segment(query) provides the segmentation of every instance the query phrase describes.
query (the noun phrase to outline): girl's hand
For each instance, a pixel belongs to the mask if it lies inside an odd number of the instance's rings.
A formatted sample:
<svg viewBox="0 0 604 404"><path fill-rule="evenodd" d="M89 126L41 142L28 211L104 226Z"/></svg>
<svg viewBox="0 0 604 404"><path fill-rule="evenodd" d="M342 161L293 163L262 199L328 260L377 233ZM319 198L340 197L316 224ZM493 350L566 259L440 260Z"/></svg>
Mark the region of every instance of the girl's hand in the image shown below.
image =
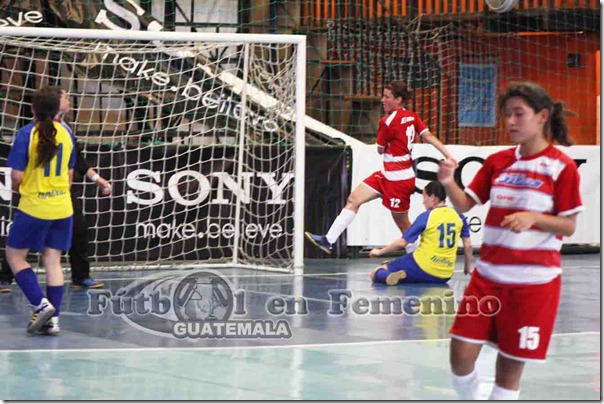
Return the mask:
<svg viewBox="0 0 604 404"><path fill-rule="evenodd" d="M455 170L457 162L452 159L448 159L440 162L439 167L437 174L437 179L441 184L446 185L453 181L453 174Z"/></svg>
<svg viewBox="0 0 604 404"><path fill-rule="evenodd" d="M373 248L370 252L369 256L373 258L381 256L382 252L383 251L379 248Z"/></svg>
<svg viewBox="0 0 604 404"><path fill-rule="evenodd" d="M505 216L502 222L501 221L501 226L510 230L516 233L520 233L529 229L534 225L536 221L536 217L534 212L517 212L512 214Z"/></svg>

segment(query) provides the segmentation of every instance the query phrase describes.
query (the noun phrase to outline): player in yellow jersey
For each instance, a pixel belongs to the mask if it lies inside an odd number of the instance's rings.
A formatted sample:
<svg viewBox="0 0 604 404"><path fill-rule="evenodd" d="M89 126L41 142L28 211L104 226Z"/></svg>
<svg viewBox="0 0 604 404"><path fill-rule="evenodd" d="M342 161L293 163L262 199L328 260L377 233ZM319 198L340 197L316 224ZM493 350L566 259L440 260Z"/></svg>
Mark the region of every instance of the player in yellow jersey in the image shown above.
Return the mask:
<svg viewBox="0 0 604 404"><path fill-rule="evenodd" d="M464 246L464 256L465 260L464 273L469 274L472 255L472 250L468 225L465 217L459 214L453 209L445 205L446 193L444 188L438 181L432 181L423 190L423 201L426 211L419 215L411 226L405 233L402 238L397 239L384 248L374 248L370 253L370 257L378 257L386 253L402 249L407 245L414 242L421 236L420 242L416 251L384 264L372 271L370 275L372 280L377 283L385 283L392 286L400 282L411 283L445 283L451 278L456 260L458 243L460 236Z"/></svg>
<svg viewBox="0 0 604 404"><path fill-rule="evenodd" d="M49 86L40 89L34 96L32 105L35 121L18 130L6 165L11 168L12 189L20 194L20 199L6 243L6 256L17 283L29 301L35 308L27 328L28 332L33 333L40 330L52 320L53 314L58 314L62 299L64 278L60 260L62 250L69 250L71 245L73 212L70 190L73 172L76 162L75 141L70 131L60 123L53 120L59 113L62 103L68 102L65 92L57 91L57 87ZM30 248L41 252L41 258L47 274L47 294L45 298L31 266L25 261Z"/></svg>

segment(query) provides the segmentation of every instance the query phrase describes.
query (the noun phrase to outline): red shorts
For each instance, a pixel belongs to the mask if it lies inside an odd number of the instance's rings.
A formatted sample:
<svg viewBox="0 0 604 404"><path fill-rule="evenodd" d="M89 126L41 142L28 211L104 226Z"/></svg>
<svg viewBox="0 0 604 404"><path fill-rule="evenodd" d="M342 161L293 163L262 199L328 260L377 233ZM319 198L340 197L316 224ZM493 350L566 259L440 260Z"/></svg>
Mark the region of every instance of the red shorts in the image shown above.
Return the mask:
<svg viewBox="0 0 604 404"><path fill-rule="evenodd" d="M502 284L483 277L475 270L460 303L455 320L450 332L453 338L475 343L489 342L497 346L503 356L522 361L532 360L544 362L556 318L560 295L561 281L560 276L546 284Z"/></svg>
<svg viewBox="0 0 604 404"><path fill-rule="evenodd" d="M382 204L388 209L393 212L405 212L409 210L410 204L410 198L415 190L415 177L406 180L398 181L391 181L386 179L383 175L381 171L376 171L364 180L363 182L371 188L382 195Z"/></svg>

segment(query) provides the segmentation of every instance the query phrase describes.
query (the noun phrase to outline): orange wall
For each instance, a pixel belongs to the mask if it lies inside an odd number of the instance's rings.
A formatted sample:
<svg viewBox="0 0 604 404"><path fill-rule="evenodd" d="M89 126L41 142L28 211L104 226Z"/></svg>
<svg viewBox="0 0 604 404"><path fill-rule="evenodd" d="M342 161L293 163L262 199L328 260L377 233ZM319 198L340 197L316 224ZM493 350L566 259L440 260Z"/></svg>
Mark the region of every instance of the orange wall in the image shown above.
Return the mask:
<svg viewBox="0 0 604 404"><path fill-rule="evenodd" d="M510 80L524 80L533 81L543 86L555 100L563 101L567 109L575 112L576 116L567 118L570 133L577 144L590 145L597 144L597 115L596 53L600 48L600 37L595 34L563 35L538 33L537 35L508 38L490 37L486 42L499 51L498 77L500 92L504 90ZM582 65L578 68L567 67L567 57L568 53L580 53ZM484 136L485 129L463 129L464 134L461 138L480 139ZM503 124L499 118L495 144L505 144L509 142L503 130Z"/></svg>

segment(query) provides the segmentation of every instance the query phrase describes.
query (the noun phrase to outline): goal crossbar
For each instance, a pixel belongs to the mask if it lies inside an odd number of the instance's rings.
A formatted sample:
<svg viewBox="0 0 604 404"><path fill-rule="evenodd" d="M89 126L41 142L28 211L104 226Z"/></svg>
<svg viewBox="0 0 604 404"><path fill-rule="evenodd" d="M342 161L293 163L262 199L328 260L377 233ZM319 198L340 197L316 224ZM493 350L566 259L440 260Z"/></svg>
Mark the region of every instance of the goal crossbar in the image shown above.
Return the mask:
<svg viewBox="0 0 604 404"><path fill-rule="evenodd" d="M287 44L296 46L295 77L300 79L295 80L295 108L279 112L280 119L291 121L295 130L295 144L296 154L294 168L294 175L297 180L294 183L294 224L293 267L289 270L301 271L303 264L304 196L304 177L305 119L299 119L295 117L305 117L306 37L302 35L240 34L226 33L201 33L177 32L121 30L72 29L28 27L25 29L17 27L0 27L0 37L50 38L108 41L143 41L156 43L158 52L170 52L161 42L186 42L236 44L240 45L251 44ZM255 104L259 108L272 108L278 99L250 83L243 83L237 75L217 68L213 64L211 73L214 78L221 81L234 94ZM241 133L245 128L246 108L244 104L241 109ZM252 265L259 268L264 265ZM210 73L209 67L205 72Z"/></svg>

